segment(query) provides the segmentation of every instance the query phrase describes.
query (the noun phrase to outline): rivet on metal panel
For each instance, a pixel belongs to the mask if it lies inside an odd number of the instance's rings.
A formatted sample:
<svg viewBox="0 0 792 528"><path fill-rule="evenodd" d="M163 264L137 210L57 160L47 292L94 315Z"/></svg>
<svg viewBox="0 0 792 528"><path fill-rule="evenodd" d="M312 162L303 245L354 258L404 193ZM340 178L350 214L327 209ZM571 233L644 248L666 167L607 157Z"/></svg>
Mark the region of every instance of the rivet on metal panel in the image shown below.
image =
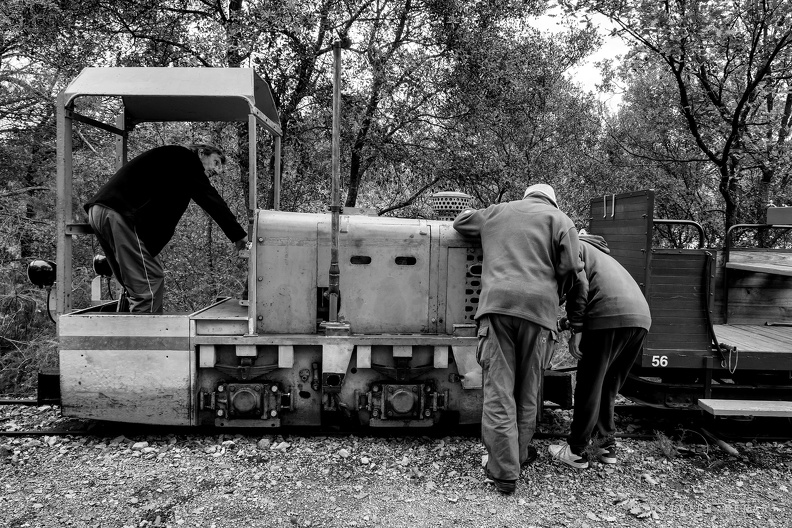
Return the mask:
<svg viewBox="0 0 792 528"><path fill-rule="evenodd" d="M259 281L263 281L263 277L262 276L258 276L257 279Z"/></svg>
<svg viewBox="0 0 792 528"><path fill-rule="evenodd" d="M257 320L259 321L263 321L263 317L264 316L260 315L258 317L257 315Z"/></svg>
<svg viewBox="0 0 792 528"><path fill-rule="evenodd" d="M259 237L258 240L259 243L263 243L264 242L264 238L263 237Z"/></svg>

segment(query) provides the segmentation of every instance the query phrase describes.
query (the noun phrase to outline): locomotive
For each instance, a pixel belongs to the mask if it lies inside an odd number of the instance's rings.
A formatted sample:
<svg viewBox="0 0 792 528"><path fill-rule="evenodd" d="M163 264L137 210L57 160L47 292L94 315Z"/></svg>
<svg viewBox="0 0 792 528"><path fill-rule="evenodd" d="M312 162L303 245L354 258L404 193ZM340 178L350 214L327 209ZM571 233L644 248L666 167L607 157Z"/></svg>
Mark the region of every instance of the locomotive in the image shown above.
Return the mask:
<svg viewBox="0 0 792 528"><path fill-rule="evenodd" d="M59 395L63 415L101 420L163 425L262 428L327 425L342 422L371 427L431 428L442 424L478 424L481 418L482 378L476 355L475 315L481 286L481 241L460 236L451 226L453 215L470 204L462 193L441 193L434 198L442 218L435 220L376 217L331 206L331 213L280 212L280 121L269 87L253 70L241 68L87 68L58 97L57 245L56 305L59 346ZM93 236L87 224L74 221L72 198L72 127L77 121L117 135L117 167L126 162L128 136L136 124L154 121L247 121L249 144L249 248L242 253L248 259L246 296L223 298L193 313L133 314L118 312L116 299L74 311L71 300L73 236ZM591 199L590 231L606 238L614 257L628 269L647 296L654 320L646 346L621 393L638 402L668 408L705 408L726 401L790 399L792 363L792 316L785 308L792 299L792 253L788 250L734 248L704 249L702 229L692 221L654 219L654 192L641 191ZM256 194L258 128L272 136L274 210L259 209ZM120 98L123 109L114 126L75 112L76 99L94 96ZM663 249L652 246L654 229L669 224L698 229L698 248ZM572 404L572 374L545 370L543 397L567 408ZM736 228L790 228L792 215L785 207L770 213L769 224Z"/></svg>
<svg viewBox="0 0 792 528"><path fill-rule="evenodd" d="M474 424L480 422L482 378L476 358L475 315L480 285L482 255L480 242L459 236L449 220L468 203L460 193L440 193L435 201L447 216L442 220L387 218L339 211L322 214L278 211L281 129L269 86L250 69L136 68L87 68L58 97L57 331L59 342L59 388L63 415L92 419L165 425L275 428L283 426L316 426L343 421L374 427L430 427L442 423ZM116 299L74 311L71 304L73 237L93 235L87 224L73 221L71 137L75 120L117 134L117 167L126 161L127 139L136 124L148 121L247 121L250 148L249 248L240 255L248 259L247 293L239 298L225 297L193 313L133 314L118 312ZM275 210L256 207L256 134L260 127L273 136ZM88 96L119 97L124 107L114 126L75 112L75 100ZM571 404L571 382L568 375L556 375L545 387L546 396Z"/></svg>

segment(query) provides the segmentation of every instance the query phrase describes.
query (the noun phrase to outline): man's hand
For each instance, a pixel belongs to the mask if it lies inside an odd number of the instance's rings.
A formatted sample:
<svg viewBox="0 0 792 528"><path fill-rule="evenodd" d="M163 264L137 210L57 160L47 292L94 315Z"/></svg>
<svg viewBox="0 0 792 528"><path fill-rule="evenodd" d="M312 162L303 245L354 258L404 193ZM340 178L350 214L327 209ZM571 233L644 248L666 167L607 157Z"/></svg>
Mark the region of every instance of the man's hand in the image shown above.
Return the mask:
<svg viewBox="0 0 792 528"><path fill-rule="evenodd" d="M581 333L573 333L570 338L568 342L569 352L575 359L580 360L582 357L582 352L579 347L581 341L582 335Z"/></svg>
<svg viewBox="0 0 792 528"><path fill-rule="evenodd" d="M246 235L244 238L234 242L236 250L241 251L247 249L247 247L248 239Z"/></svg>

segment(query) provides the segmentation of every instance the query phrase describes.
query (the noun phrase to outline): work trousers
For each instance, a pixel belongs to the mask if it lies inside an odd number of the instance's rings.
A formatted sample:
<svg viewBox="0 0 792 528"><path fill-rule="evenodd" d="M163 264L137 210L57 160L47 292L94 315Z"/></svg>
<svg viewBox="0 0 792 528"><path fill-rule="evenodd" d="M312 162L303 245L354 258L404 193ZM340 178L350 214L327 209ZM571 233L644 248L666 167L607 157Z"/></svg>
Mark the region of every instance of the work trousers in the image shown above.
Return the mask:
<svg viewBox="0 0 792 528"><path fill-rule="evenodd" d="M88 212L88 220L95 233L116 278L128 294L130 312L162 313L164 285L164 271L159 257L151 255L139 238L135 229L117 212L101 205L92 205Z"/></svg>
<svg viewBox="0 0 792 528"><path fill-rule="evenodd" d="M587 446L596 427L599 436L608 441L615 435L614 409L616 396L623 385L632 366L642 350L647 334L647 329L634 327L599 330L587 330L583 332L579 348L583 357L578 361L573 417L568 443L575 452L580 453Z"/></svg>
<svg viewBox="0 0 792 528"><path fill-rule="evenodd" d="M488 469L492 477L502 480L516 480L519 476L521 466L528 458L528 449L536 429L537 413L543 375L543 366L552 349L553 343L551 331L525 319L506 315L489 314L479 318L477 359L482 368L483 386L482 438L488 453Z"/></svg>

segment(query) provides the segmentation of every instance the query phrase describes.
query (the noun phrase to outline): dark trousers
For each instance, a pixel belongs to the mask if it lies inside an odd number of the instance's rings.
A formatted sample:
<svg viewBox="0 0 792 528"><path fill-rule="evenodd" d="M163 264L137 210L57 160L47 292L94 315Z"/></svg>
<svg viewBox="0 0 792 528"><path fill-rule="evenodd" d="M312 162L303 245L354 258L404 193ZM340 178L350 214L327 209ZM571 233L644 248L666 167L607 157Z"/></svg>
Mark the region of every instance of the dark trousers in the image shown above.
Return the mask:
<svg viewBox="0 0 792 528"><path fill-rule="evenodd" d="M116 278L128 293L131 312L161 313L163 309L164 271L159 256L152 256L138 236L134 226L130 226L122 216L113 210L100 205L93 205L88 212L89 223L94 231Z"/></svg>
<svg viewBox="0 0 792 528"><path fill-rule="evenodd" d="M529 321L516 317L489 313L479 319L477 359L482 368L483 386L482 438L488 453L488 470L493 477L503 480L515 480L519 477L521 464L526 461L530 444L536 428L538 401L542 380L544 362L552 349L553 343L551 331Z"/></svg>
<svg viewBox="0 0 792 528"><path fill-rule="evenodd" d="M599 436L609 439L615 434L614 409L616 396L623 385L629 371L643 348L647 333L644 328L618 328L602 330L588 330L583 332L580 345L582 356L578 363L573 416L568 443L573 450L578 453L587 446L596 426Z"/></svg>

